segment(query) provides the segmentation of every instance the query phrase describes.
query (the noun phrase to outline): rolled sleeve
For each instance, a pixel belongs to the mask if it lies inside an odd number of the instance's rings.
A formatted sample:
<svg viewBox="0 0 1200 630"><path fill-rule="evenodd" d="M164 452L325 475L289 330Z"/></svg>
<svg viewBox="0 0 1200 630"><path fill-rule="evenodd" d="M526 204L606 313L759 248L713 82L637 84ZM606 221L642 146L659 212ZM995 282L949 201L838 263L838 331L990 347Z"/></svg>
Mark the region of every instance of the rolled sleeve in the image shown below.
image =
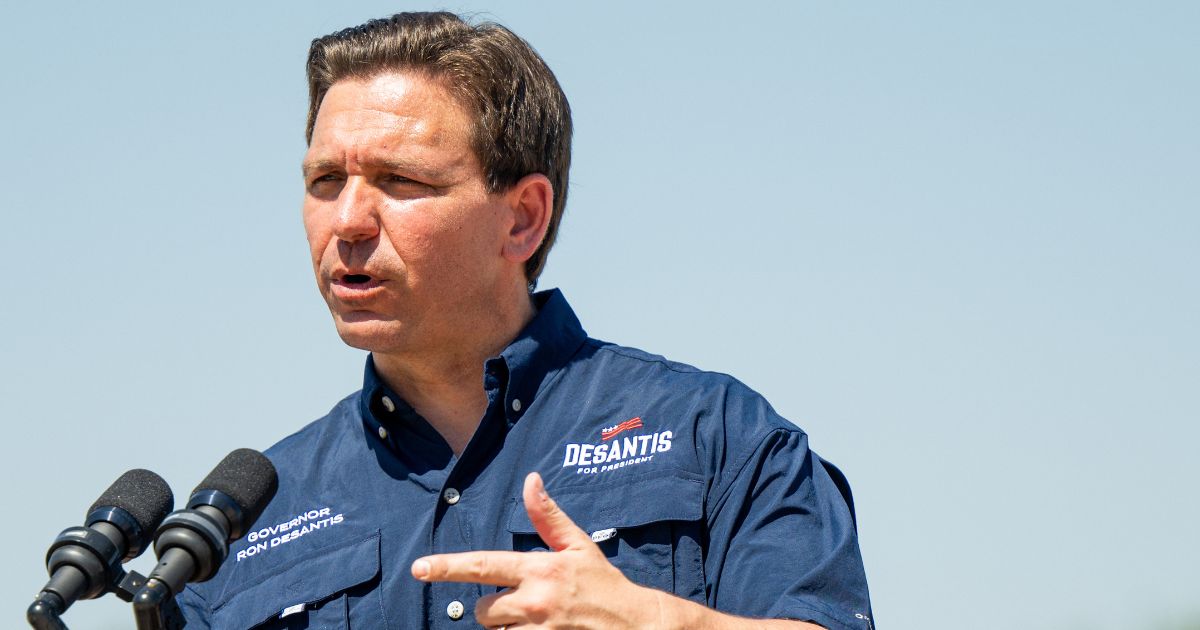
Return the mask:
<svg viewBox="0 0 1200 630"><path fill-rule="evenodd" d="M777 428L769 432L749 453L718 491L707 515L710 537L705 566L711 605L720 610L744 616L809 621L834 629L872 630L870 603L848 487L839 473L809 450L806 435L798 429Z"/></svg>

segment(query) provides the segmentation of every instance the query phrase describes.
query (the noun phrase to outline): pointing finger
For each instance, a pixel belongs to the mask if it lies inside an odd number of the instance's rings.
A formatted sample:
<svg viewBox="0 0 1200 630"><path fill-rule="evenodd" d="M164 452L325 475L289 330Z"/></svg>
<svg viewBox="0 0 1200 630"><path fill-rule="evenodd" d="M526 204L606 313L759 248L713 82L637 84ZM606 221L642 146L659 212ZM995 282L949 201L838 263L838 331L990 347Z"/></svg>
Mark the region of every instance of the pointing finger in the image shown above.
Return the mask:
<svg viewBox="0 0 1200 630"><path fill-rule="evenodd" d="M559 551L569 548L579 548L594 545L587 533L578 527L546 492L540 475L535 472L526 476L523 491L524 506L536 531L552 550Z"/></svg>
<svg viewBox="0 0 1200 630"><path fill-rule="evenodd" d="M508 587L519 584L522 576L523 554L519 552L489 551L471 552L433 555L420 558L412 563L411 572L414 577L425 582L453 582L474 583Z"/></svg>

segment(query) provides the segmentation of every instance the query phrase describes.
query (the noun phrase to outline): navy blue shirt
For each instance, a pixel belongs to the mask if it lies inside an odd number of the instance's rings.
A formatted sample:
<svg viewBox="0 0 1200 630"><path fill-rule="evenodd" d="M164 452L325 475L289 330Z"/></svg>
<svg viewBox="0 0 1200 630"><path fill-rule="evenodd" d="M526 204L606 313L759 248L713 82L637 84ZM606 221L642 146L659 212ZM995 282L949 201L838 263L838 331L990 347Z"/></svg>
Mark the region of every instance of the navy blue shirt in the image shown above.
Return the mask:
<svg viewBox="0 0 1200 630"><path fill-rule="evenodd" d="M483 385L489 404L474 437L457 457L435 429L380 380L368 358L363 389L340 402L329 413L266 451L279 472L279 491L247 537L234 543L216 578L190 587L179 597L191 629L473 628L475 600L497 588L472 584L418 582L408 572L412 562L423 555L474 550L546 550L522 506L522 482L528 472L539 471L549 493L630 580L737 615L812 621L833 629L871 630L870 607L848 486L839 472L809 450L806 433L777 415L762 397L728 375L702 371L637 350L588 338L558 290L535 294L538 314L512 344L485 364Z"/></svg>

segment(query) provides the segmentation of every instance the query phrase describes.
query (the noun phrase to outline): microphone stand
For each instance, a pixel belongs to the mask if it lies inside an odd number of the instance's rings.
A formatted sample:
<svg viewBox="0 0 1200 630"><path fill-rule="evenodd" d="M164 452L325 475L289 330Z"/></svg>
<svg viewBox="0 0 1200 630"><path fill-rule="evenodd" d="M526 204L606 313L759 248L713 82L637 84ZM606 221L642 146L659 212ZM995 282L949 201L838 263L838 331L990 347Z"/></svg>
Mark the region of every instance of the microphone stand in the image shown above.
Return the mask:
<svg viewBox="0 0 1200 630"><path fill-rule="evenodd" d="M145 582L133 602L134 614L137 630L181 630L187 625L170 587L166 582L154 578Z"/></svg>
<svg viewBox="0 0 1200 630"><path fill-rule="evenodd" d="M56 593L52 591L42 591L34 602L27 610L27 620L31 627L37 630L70 630L60 618L65 609L64 600ZM128 571L120 570L106 590L114 593L124 601L131 602L134 596L146 582L146 578L135 571ZM182 622L177 628L183 628ZM177 605L174 610L179 611Z"/></svg>

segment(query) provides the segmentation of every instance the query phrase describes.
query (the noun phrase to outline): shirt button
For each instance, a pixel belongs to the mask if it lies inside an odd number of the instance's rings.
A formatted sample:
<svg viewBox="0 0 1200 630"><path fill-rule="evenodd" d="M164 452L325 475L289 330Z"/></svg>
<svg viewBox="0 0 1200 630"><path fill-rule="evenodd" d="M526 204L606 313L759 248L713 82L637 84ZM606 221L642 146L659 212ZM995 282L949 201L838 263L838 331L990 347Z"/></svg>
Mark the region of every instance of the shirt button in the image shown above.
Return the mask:
<svg viewBox="0 0 1200 630"><path fill-rule="evenodd" d="M386 411L390 413L394 412L396 407L393 401L386 395L381 397L381 402Z"/></svg>
<svg viewBox="0 0 1200 630"><path fill-rule="evenodd" d="M447 504L454 505L459 502L461 495L457 489L453 488L447 488L443 493L443 498Z"/></svg>
<svg viewBox="0 0 1200 630"><path fill-rule="evenodd" d="M377 432L380 438L386 440L388 435L388 431L382 426L380 426Z"/></svg>
<svg viewBox="0 0 1200 630"><path fill-rule="evenodd" d="M461 619L464 613L464 606L460 601L457 600L450 602L446 609L447 614L450 619L455 620Z"/></svg>
<svg viewBox="0 0 1200 630"><path fill-rule="evenodd" d="M522 402L518 399L513 399L512 403L511 403L513 411L519 412L522 407Z"/></svg>

